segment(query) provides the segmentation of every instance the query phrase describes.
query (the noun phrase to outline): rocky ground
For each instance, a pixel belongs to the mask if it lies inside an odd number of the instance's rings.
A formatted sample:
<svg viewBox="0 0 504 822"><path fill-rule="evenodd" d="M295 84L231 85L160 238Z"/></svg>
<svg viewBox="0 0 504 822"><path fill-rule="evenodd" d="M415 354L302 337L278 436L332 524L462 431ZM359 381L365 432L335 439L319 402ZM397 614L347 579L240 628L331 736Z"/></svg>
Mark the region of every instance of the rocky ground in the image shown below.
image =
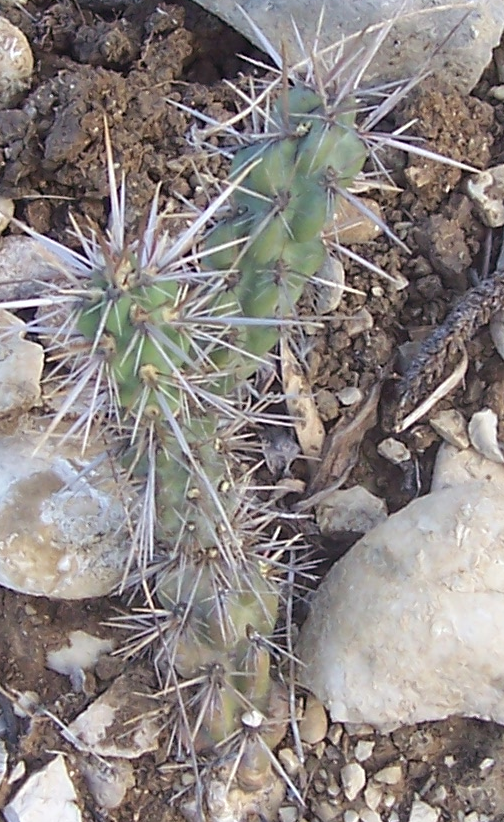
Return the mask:
<svg viewBox="0 0 504 822"><path fill-rule="evenodd" d="M108 203L103 140L103 116L109 122L114 156L128 180L128 221L134 225L161 180L161 199L175 225L183 222L183 203L204 204L213 191L201 174L202 164L197 151L188 147L185 136L192 123L191 115L166 103L168 98L221 119L233 112L232 94L224 82L252 69L237 54L260 57L241 37L187 2L170 5L145 2L112 12L105 3L37 2L22 8L2 1L1 11L25 32L36 56L32 85L11 108L0 110L0 196L14 199L17 217L38 231L68 243L69 212L106 225ZM390 432L396 402L395 351L441 323L458 297L493 269L502 234L483 225L465 192L462 172L391 154L390 163L398 190L373 195L385 220L408 246L410 254L367 226L367 236L348 235L353 249L393 275L407 278L408 286L400 291L354 262L346 266L347 293L309 353L308 373L326 429L351 418L376 383L384 382L378 416L366 427L358 461L349 455L347 485L359 483L385 500L391 512L427 490L440 438L429 424L420 421L401 437L416 467L413 478L379 454L378 445ZM7 774L0 784L0 805L10 802L25 779L62 753L76 792L75 800L84 820L171 822L180 818L181 792L190 790L194 777L184 762L164 761L169 727L146 727L141 750L117 734L133 757L115 781L127 793L117 807L106 809L65 728L125 672L129 679L117 724L149 710L152 702L130 696L156 687L146 660L126 664L108 648L81 680L48 668L48 654L62 646L73 631L85 631L119 646L126 636L103 625L125 606L117 597L73 603L31 597L1 589L0 692ZM330 725L321 706L310 700L301 727L301 744L289 735L276 753L304 805L289 790L277 818L284 822L343 820L347 822L497 822L504 819L504 733L499 725L461 718L406 728L379 736L370 727ZM430 79L394 113L394 126L416 119L412 132L427 139L434 150L482 169L504 161L504 103L490 89L504 84L503 47L473 95L464 99ZM468 344L469 366L464 383L438 406L459 409L466 418L483 407L491 407L504 424L504 365L484 328ZM349 545L320 539L314 534L321 574ZM8 695L30 692L31 702L23 718L12 713ZM3 236L0 255L18 229L11 226ZM218 176L226 173L216 159L211 171ZM298 602L295 614L301 621L306 604ZM305 698L298 693L300 713Z"/></svg>

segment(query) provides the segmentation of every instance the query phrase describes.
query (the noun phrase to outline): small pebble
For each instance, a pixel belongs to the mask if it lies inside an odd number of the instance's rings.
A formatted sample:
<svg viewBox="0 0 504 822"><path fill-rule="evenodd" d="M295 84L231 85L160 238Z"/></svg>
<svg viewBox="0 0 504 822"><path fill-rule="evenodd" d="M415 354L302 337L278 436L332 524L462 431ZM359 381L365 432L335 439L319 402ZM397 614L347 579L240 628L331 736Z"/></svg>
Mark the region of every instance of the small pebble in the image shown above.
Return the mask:
<svg viewBox="0 0 504 822"><path fill-rule="evenodd" d="M343 731L343 726L339 723L331 724L327 733L327 739L332 745L336 746L340 743Z"/></svg>
<svg viewBox="0 0 504 822"><path fill-rule="evenodd" d="M411 460L411 454L408 448L400 441L392 437L388 437L380 442L377 447L378 454L391 463L397 465Z"/></svg>
<svg viewBox="0 0 504 822"><path fill-rule="evenodd" d="M320 822L335 822L338 814L334 805L326 801L321 801L323 802L313 804L313 809Z"/></svg>
<svg viewBox="0 0 504 822"><path fill-rule="evenodd" d="M342 768L340 774L342 786L346 797L349 801L353 801L365 785L366 783L366 774L364 768L357 762L349 763Z"/></svg>
<svg viewBox="0 0 504 822"><path fill-rule="evenodd" d="M467 194L473 202L480 217L484 224L492 228L504 226L504 163L488 169L472 176L467 182Z"/></svg>
<svg viewBox="0 0 504 822"><path fill-rule="evenodd" d="M336 394L337 397L343 406L350 406L358 403L362 401L363 397L362 391L359 388L350 386L344 389L343 389Z"/></svg>
<svg viewBox="0 0 504 822"><path fill-rule="evenodd" d="M328 719L326 711L321 702L310 694L307 698L304 714L299 724L299 731L301 740L307 744L314 745L322 741L327 734L328 724Z"/></svg>
<svg viewBox="0 0 504 822"><path fill-rule="evenodd" d="M420 800L415 800L412 805L410 815L407 822L436 822L439 818L439 809L435 808Z"/></svg>
<svg viewBox="0 0 504 822"><path fill-rule="evenodd" d="M467 449L470 443L467 431L467 424L463 415L457 409L449 409L438 413L437 415L429 420L431 426L442 439L451 445L462 450Z"/></svg>
<svg viewBox="0 0 504 822"><path fill-rule="evenodd" d="M488 92L489 96L493 97L500 102L504 102L504 85L497 85L491 87Z"/></svg>
<svg viewBox="0 0 504 822"><path fill-rule="evenodd" d="M491 318L489 326L490 334L493 343L501 358L504 359L504 311L500 310L500 311L495 312Z"/></svg>
<svg viewBox="0 0 504 822"><path fill-rule="evenodd" d="M344 725L345 730L349 736L354 736L360 738L370 736L374 736L375 730L370 724L364 723L355 723L345 722Z"/></svg>
<svg viewBox="0 0 504 822"><path fill-rule="evenodd" d="M0 196L0 233L1 235L8 225L14 213L14 200Z"/></svg>
<svg viewBox="0 0 504 822"><path fill-rule="evenodd" d="M344 293L345 279L345 271L342 262L328 254L326 260L318 276L318 282L312 285L314 309L317 315L330 314L334 312L338 307Z"/></svg>
<svg viewBox="0 0 504 822"><path fill-rule="evenodd" d="M278 758L282 766L288 775L293 777L297 776L303 766L300 761L292 749L288 748L283 748L278 753Z"/></svg>
<svg viewBox="0 0 504 822"><path fill-rule="evenodd" d="M278 814L279 822L295 822L298 818L298 809L293 806L288 806L279 809Z"/></svg>
<svg viewBox="0 0 504 822"><path fill-rule="evenodd" d="M486 757L488 758L483 759L479 766L479 769L482 773L487 772L492 768L493 768L495 764L495 760L490 757Z"/></svg>
<svg viewBox="0 0 504 822"><path fill-rule="evenodd" d="M14 106L16 97L18 93L28 88L33 69L34 62L30 45L23 32L4 17L0 17L0 108L8 108Z"/></svg>
<svg viewBox="0 0 504 822"><path fill-rule="evenodd" d="M381 220L381 210L379 204L370 198L359 198L359 202L370 214L364 213L356 204L348 202L341 197L337 201L334 215L335 225L335 232L338 242L347 245L366 243L371 241L381 234L381 229L372 215Z"/></svg>
<svg viewBox="0 0 504 822"><path fill-rule="evenodd" d="M366 533L381 522L387 520L387 507L384 500L376 496L362 486L353 486L345 489L336 489L326 496L316 509L317 524L322 534L329 537L343 532Z"/></svg>
<svg viewBox="0 0 504 822"><path fill-rule="evenodd" d="M469 438L473 447L480 454L490 460L499 464L504 464L504 456L500 447L498 439L498 417L491 408L485 408L473 414L468 426L468 430Z"/></svg>
<svg viewBox="0 0 504 822"><path fill-rule="evenodd" d="M382 822L382 818L379 813L374 810L368 808L364 808L360 813L360 817L359 817L362 822Z"/></svg>
<svg viewBox="0 0 504 822"><path fill-rule="evenodd" d="M344 813L343 818L344 822L358 822L359 820L359 815L355 810L351 809L344 811Z"/></svg>
<svg viewBox="0 0 504 822"><path fill-rule="evenodd" d="M383 794L382 788L372 782L371 782L366 785L364 792L364 800L368 808L372 810L376 810L380 804Z"/></svg>
<svg viewBox="0 0 504 822"><path fill-rule="evenodd" d="M354 754L356 759L360 762L366 761L372 754L376 743L374 740L359 740L355 747Z"/></svg>
<svg viewBox="0 0 504 822"><path fill-rule="evenodd" d="M379 783L389 785L395 785L399 783L402 777L402 769L400 765L391 765L393 766L388 766L380 770L372 776L374 780Z"/></svg>
<svg viewBox="0 0 504 822"><path fill-rule="evenodd" d="M363 308L352 315L344 324L344 328L349 337L353 338L373 328L374 320L368 309Z"/></svg>
<svg viewBox="0 0 504 822"><path fill-rule="evenodd" d="M99 807L109 809L118 808L122 803L128 790L136 784L133 774L133 767L130 761L120 759L116 759L113 764L104 764L98 760L92 760L82 763L81 769L86 781L88 789Z"/></svg>

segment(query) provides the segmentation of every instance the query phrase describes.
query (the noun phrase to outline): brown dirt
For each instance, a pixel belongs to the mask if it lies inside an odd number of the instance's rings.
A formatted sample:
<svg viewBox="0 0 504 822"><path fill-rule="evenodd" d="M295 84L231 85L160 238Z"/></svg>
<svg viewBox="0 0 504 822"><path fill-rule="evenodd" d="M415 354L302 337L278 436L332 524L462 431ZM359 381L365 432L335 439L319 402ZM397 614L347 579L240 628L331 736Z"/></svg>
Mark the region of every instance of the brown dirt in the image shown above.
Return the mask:
<svg viewBox="0 0 504 822"><path fill-rule="evenodd" d="M257 55L244 39L187 2L174 4L150 2L128 5L121 14L111 10L105 0L81 4L46 1L27 5L33 20L12 4L3 12L25 31L34 49L37 67L31 90L15 109L0 111L0 194L16 199L16 216L37 230L68 243L69 213L106 225L108 202L103 136L104 115L110 127L114 156L128 180L128 223L135 225L161 180L161 206L181 215L186 200L200 208L212 193L202 176L203 160L184 138L193 121L190 115L166 103L167 98L221 119L234 112L231 92L222 81L250 68L235 54ZM373 317L373 328L352 337L344 319L333 318L307 358L310 379L319 395L327 426L355 412L342 407L334 395L343 388L357 386L364 392L393 371L396 348L440 323L460 294L471 284L472 273L493 265L499 240L479 223L461 187L461 172L393 155L389 161L402 192L378 197L386 220L411 251L409 255L382 236L357 250L391 273L405 275L410 285L401 292L355 265L348 267L346 282L364 295L347 294L337 312L345 316L365 307ZM365 767L370 773L398 759L403 765L403 780L386 790L396 800L380 806L381 819L407 820L415 793L439 809L443 820L504 820L503 728L489 723L458 719L404 730L380 738ZM41 703L64 723L70 721L112 681L122 664L112 661L86 680L84 692L75 694L68 679L45 668L46 654L71 630L82 629L104 636L110 632L100 624L113 615L114 599L74 604L29 598L6 590L0 592L2 688L36 691ZM417 116L416 133L427 138L433 149L481 167L504 160L504 104L490 100L487 91L495 79L489 73L474 96L464 100L430 82L395 114L397 126ZM395 401L395 379L387 380L379 423L367 434L351 479L386 497L391 511L403 506L413 495L426 491L439 440L427 424L418 424L403 437L420 466L420 489L405 481L404 474L377 455L376 445L388 432ZM487 404L504 420L504 366L483 329L469 345L470 366L465 385L445 402L467 415ZM171 779L159 772L163 752L145 756L135 765L135 783L122 806L105 817L116 822L167 822L178 815L170 805ZM345 728L338 742L306 746L307 760L300 784L305 780L306 819L341 819L329 802L328 786L338 781L339 771L358 736ZM13 760L23 759L28 774L50 759L52 750L65 750L72 765L74 752L50 719L41 715L34 721L14 719L5 733ZM82 813L86 821L104 819L81 781ZM498 764L489 772L479 766L489 756ZM215 159L209 169L218 176L226 173ZM14 789L2 786L0 800L5 802Z"/></svg>

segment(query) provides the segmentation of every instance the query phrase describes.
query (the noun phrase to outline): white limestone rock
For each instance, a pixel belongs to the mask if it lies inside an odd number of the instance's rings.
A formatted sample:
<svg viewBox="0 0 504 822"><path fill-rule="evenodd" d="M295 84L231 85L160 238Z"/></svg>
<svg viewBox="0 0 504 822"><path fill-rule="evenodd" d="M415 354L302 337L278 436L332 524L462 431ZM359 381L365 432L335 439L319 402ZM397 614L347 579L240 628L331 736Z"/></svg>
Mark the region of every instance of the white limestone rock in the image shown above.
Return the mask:
<svg viewBox="0 0 504 822"><path fill-rule="evenodd" d="M130 760L157 749L161 723L160 717L152 717L153 702L146 696L141 696L147 687L140 673L132 671L121 676L82 713L69 725L69 731L75 737L74 744L80 751L96 753L100 756Z"/></svg>
<svg viewBox="0 0 504 822"><path fill-rule="evenodd" d="M431 483L431 493L442 489L480 480L490 480L496 491L499 487L504 494L504 465L487 459L472 448L461 450L446 442L441 444L436 456Z"/></svg>
<svg viewBox="0 0 504 822"><path fill-rule="evenodd" d="M77 795L73 784L68 773L64 757L60 754L53 759L49 764L29 777L3 811L6 822L58 822L81 822L82 817L77 803Z"/></svg>
<svg viewBox="0 0 504 822"><path fill-rule="evenodd" d="M492 228L502 227L504 223L504 164L500 164L472 176L467 182L467 192L474 204L479 216L483 223Z"/></svg>
<svg viewBox="0 0 504 822"><path fill-rule="evenodd" d="M111 652L115 646L115 642L111 639L102 639L81 630L69 632L68 639L61 647L48 651L46 658L46 665L49 669L61 674L68 676L75 691L80 691L85 678L85 671L93 671L101 655Z"/></svg>
<svg viewBox="0 0 504 822"><path fill-rule="evenodd" d="M0 235L4 232L6 228L9 224L12 217L15 209L14 202L12 199L6 197L0 196Z"/></svg>
<svg viewBox="0 0 504 822"><path fill-rule="evenodd" d="M0 16L0 108L7 108L15 103L18 94L29 87L34 64L32 52L29 43L22 31L2 16Z"/></svg>
<svg viewBox="0 0 504 822"><path fill-rule="evenodd" d="M488 718L504 724L504 656L501 633L504 622L504 510L501 487L486 479L435 492L416 500L368 533L333 567L315 595L309 615L301 631L297 652L304 666L299 669L300 680L329 708L333 721L369 723L384 731L406 724L460 715Z"/></svg>
<svg viewBox="0 0 504 822"><path fill-rule="evenodd" d="M45 283L55 281L61 266L60 262L34 238L22 235L10 235L0 238L0 301L31 298L39 295L45 287ZM31 276L26 276L29 271ZM0 212L2 207L0 203Z"/></svg>
<svg viewBox="0 0 504 822"><path fill-rule="evenodd" d="M123 503L117 491L117 485L107 461L84 477L82 472L94 457L82 459L78 445L63 444L57 439L46 443L34 454L34 449L41 432L27 430L13 435L0 436L0 585L27 594L67 600L105 596L121 582L129 551Z"/></svg>
<svg viewBox="0 0 504 822"><path fill-rule="evenodd" d="M0 308L0 418L15 416L32 407L39 401L41 393L40 384L44 358L42 346L24 339L26 332L26 324L20 319L8 311Z"/></svg>

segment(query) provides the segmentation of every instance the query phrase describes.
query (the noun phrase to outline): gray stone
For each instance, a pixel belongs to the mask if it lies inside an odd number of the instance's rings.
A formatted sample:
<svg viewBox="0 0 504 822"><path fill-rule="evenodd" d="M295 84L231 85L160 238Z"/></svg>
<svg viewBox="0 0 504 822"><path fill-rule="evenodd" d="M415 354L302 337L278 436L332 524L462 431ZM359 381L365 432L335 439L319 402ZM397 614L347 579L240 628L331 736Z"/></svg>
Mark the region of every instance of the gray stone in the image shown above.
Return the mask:
<svg viewBox="0 0 504 822"><path fill-rule="evenodd" d="M317 523L324 536L332 536L342 532L367 533L373 527L387 518L387 509L385 501L374 495L362 486L353 486L347 489L337 489L328 494L317 507L316 512Z"/></svg>
<svg viewBox="0 0 504 822"><path fill-rule="evenodd" d="M58 261L34 238L21 235L11 235L0 238L0 300L2 301L32 298L42 293L45 283L56 280L58 268Z"/></svg>
<svg viewBox="0 0 504 822"><path fill-rule="evenodd" d="M300 681L329 708L333 721L370 723L384 731L401 725L445 718L451 715L472 716L504 723L504 656L500 630L504 620L504 513L501 486L485 480L435 492L415 500L368 533L332 568L315 595L296 650L303 664L299 670Z"/></svg>
<svg viewBox="0 0 504 822"><path fill-rule="evenodd" d="M122 759L117 759L110 765L94 757L87 761L83 761L80 768L85 778L89 790L100 808L113 809L119 807L122 803L129 788L135 785L132 763L128 760Z"/></svg>
<svg viewBox="0 0 504 822"><path fill-rule="evenodd" d="M258 28L264 32L279 53L284 43L290 61L301 59L301 53L293 28L287 24L290 19L295 20L302 39L309 52L314 40L322 5L326 6L319 41L322 48L349 37L347 50L359 46L356 33L370 27L367 42L371 39L384 21L396 18L395 23L385 42L373 59L366 75L367 80L394 80L412 77L425 65L426 56L439 47L432 60L432 68L443 80L464 92L469 92L475 85L492 57L492 49L498 45L504 26L504 3L500 0L476 0L472 2L447 3L443 0L356 0L350 3L344 0L278 0L242 0L241 6ZM241 12L234 0L197 0L204 8L223 19L253 42L261 46L260 38Z"/></svg>
<svg viewBox="0 0 504 822"><path fill-rule="evenodd" d="M77 797L74 787L67 770L64 757L60 754L43 768L30 776L11 801L3 810L3 814L7 822L49 822L49 820L58 820L58 822L81 822L81 813L76 803Z"/></svg>
<svg viewBox="0 0 504 822"><path fill-rule="evenodd" d="M0 585L31 595L63 599L81 599L106 595L121 582L129 552L123 502L118 492L116 481L107 460L84 476L84 472L96 455L92 450L86 459L82 459L80 445L53 440L47 442L34 454L34 448L42 432L27 429L10 436L0 436Z"/></svg>
<svg viewBox="0 0 504 822"><path fill-rule="evenodd" d="M483 223L492 228L504 226L504 163L478 173L467 181L467 192L474 204Z"/></svg>
<svg viewBox="0 0 504 822"><path fill-rule="evenodd" d="M467 424L461 412L455 409L449 409L439 412L428 421L433 429L442 437L444 441L459 449L465 449L469 447L469 440L467 432Z"/></svg>
<svg viewBox="0 0 504 822"><path fill-rule="evenodd" d="M366 783L366 774L364 768L357 762L352 762L343 766L340 773L342 786L346 797L349 801L353 801L365 785Z"/></svg>
<svg viewBox="0 0 504 822"><path fill-rule="evenodd" d="M437 822L440 815L440 810L431 806L420 800L415 800L412 805L408 822Z"/></svg>
<svg viewBox="0 0 504 822"><path fill-rule="evenodd" d="M33 57L29 43L22 31L5 18L0 15L0 108L7 108L15 102L17 95L29 86L33 68Z"/></svg>
<svg viewBox="0 0 504 822"><path fill-rule="evenodd" d="M436 456L431 485L431 491L437 491L445 488L472 482L476 480L490 479L495 487L499 486L504 493L504 465L487 460L472 448L461 450L445 442L441 444Z"/></svg>
<svg viewBox="0 0 504 822"><path fill-rule="evenodd" d="M120 677L82 713L69 725L69 731L75 737L74 744L80 750L94 753L106 758L135 759L146 753L156 751L161 727L159 718L151 717L153 704L151 699L140 694L145 690L145 684L140 674L131 671Z"/></svg>
<svg viewBox="0 0 504 822"><path fill-rule="evenodd" d="M14 213L14 201L8 198L0 196L0 233L1 235L8 225Z"/></svg>
<svg viewBox="0 0 504 822"><path fill-rule="evenodd" d="M0 308L0 418L16 416L34 406L39 401L41 394L40 383L44 359L43 350L40 345L24 339L27 327L23 321L8 311Z"/></svg>

